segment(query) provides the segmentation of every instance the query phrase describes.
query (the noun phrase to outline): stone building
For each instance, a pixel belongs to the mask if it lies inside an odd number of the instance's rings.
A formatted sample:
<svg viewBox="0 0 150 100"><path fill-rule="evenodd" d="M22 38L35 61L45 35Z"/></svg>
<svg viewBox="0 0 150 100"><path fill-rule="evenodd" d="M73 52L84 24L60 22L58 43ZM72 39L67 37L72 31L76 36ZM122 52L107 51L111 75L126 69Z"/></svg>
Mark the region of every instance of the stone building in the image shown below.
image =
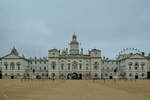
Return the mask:
<svg viewBox="0 0 150 100"><path fill-rule="evenodd" d="M35 57L36 58L29 57L31 58L26 58L24 55L20 56L18 52L14 47L9 54L0 58L0 78L12 78L10 79L17 78L30 78L34 79L36 78L41 79L39 78L60 79L81 79L102 78L111 78L109 79L116 78L150 78L150 55L145 57L144 53L130 53L122 55L119 55L117 59L110 59L103 57L102 59L101 54L101 50L97 49L95 49L89 50L88 54L84 54L83 52L83 48L79 48L79 43L77 39L77 36L74 34L70 43L70 47L69 49L67 48L61 51L57 49L52 49L48 51L48 57L39 58Z"/></svg>
<svg viewBox="0 0 150 100"><path fill-rule="evenodd" d="M144 53L138 54L140 53L133 54L131 53L126 55L120 55L123 56L123 57L118 58L119 64L119 69L120 77L123 78L137 78L135 79L142 78L147 78L148 75L147 75L149 71L148 72L148 67L150 66L148 62L150 61L144 56Z"/></svg>

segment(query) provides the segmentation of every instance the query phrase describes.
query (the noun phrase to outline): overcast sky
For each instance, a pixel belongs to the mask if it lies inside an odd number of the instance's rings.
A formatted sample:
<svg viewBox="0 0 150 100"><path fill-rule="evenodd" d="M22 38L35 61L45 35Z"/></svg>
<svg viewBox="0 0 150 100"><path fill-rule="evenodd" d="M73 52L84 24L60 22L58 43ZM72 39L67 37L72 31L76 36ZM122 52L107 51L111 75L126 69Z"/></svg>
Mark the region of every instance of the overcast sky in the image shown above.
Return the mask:
<svg viewBox="0 0 150 100"><path fill-rule="evenodd" d="M84 52L87 53L89 49L96 48L102 50L102 55L111 58L115 58L119 51L125 48L136 48L140 49L148 54L150 51L150 0L0 0L0 56L3 56L9 53L14 45L19 52L21 56L23 52L26 57L30 57L38 56L36 57L48 56L48 50L54 48L60 49L61 51L65 47L69 47L68 45L72 38L73 32L76 32L78 41L81 42L80 47L84 48Z"/></svg>

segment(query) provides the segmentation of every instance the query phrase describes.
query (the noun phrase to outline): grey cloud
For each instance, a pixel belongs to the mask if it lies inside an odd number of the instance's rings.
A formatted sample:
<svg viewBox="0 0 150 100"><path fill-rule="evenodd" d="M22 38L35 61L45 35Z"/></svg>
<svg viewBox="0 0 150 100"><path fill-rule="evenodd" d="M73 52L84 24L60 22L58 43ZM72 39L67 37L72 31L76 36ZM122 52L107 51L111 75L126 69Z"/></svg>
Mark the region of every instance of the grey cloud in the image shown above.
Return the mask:
<svg viewBox="0 0 150 100"><path fill-rule="evenodd" d="M149 31L150 23L150 15L149 10L150 0L57 0L53 1L49 0L1 0L0 3L0 56L6 55L15 44L19 51L27 56L47 56L48 49L54 48L63 49L64 47L68 47L68 43L70 42L73 32L77 32L78 40L82 43L81 48L82 46L87 54L88 49L97 48L102 49L102 55L112 58L123 48L128 48L132 47L141 49L147 53L150 52L148 44L150 41L149 36L150 38L150 29Z"/></svg>

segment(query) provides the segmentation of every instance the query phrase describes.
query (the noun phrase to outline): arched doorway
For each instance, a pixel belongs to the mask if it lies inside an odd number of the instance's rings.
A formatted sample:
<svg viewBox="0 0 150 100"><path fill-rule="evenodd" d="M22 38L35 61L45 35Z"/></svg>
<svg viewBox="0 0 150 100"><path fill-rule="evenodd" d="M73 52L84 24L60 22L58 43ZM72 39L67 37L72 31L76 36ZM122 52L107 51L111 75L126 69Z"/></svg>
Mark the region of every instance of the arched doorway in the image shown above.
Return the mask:
<svg viewBox="0 0 150 100"><path fill-rule="evenodd" d="M41 76L40 75L36 75L36 79L41 79Z"/></svg>
<svg viewBox="0 0 150 100"><path fill-rule="evenodd" d="M12 73L11 75L11 79L14 79L14 75Z"/></svg>
<svg viewBox="0 0 150 100"><path fill-rule="evenodd" d="M72 73L71 77L72 75L72 79L78 79L78 74L74 72L75 73Z"/></svg>
<svg viewBox="0 0 150 100"><path fill-rule="evenodd" d="M150 72L147 72L147 79L150 79Z"/></svg>
<svg viewBox="0 0 150 100"><path fill-rule="evenodd" d="M112 73L111 73L109 77L109 79L112 79L113 78Z"/></svg>
<svg viewBox="0 0 150 100"><path fill-rule="evenodd" d="M135 79L138 79L138 74L136 74L135 77Z"/></svg>

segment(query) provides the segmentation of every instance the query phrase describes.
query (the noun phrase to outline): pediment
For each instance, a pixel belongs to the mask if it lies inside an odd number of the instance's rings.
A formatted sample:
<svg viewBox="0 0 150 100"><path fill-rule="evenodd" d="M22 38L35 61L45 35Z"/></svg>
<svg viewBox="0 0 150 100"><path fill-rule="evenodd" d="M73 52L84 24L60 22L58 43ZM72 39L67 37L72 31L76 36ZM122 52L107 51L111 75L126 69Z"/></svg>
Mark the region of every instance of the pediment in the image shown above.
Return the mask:
<svg viewBox="0 0 150 100"><path fill-rule="evenodd" d="M18 59L22 57L12 54L9 54L1 58L4 59Z"/></svg>
<svg viewBox="0 0 150 100"><path fill-rule="evenodd" d="M136 54L129 57L131 59L144 59L146 58L142 55Z"/></svg>

